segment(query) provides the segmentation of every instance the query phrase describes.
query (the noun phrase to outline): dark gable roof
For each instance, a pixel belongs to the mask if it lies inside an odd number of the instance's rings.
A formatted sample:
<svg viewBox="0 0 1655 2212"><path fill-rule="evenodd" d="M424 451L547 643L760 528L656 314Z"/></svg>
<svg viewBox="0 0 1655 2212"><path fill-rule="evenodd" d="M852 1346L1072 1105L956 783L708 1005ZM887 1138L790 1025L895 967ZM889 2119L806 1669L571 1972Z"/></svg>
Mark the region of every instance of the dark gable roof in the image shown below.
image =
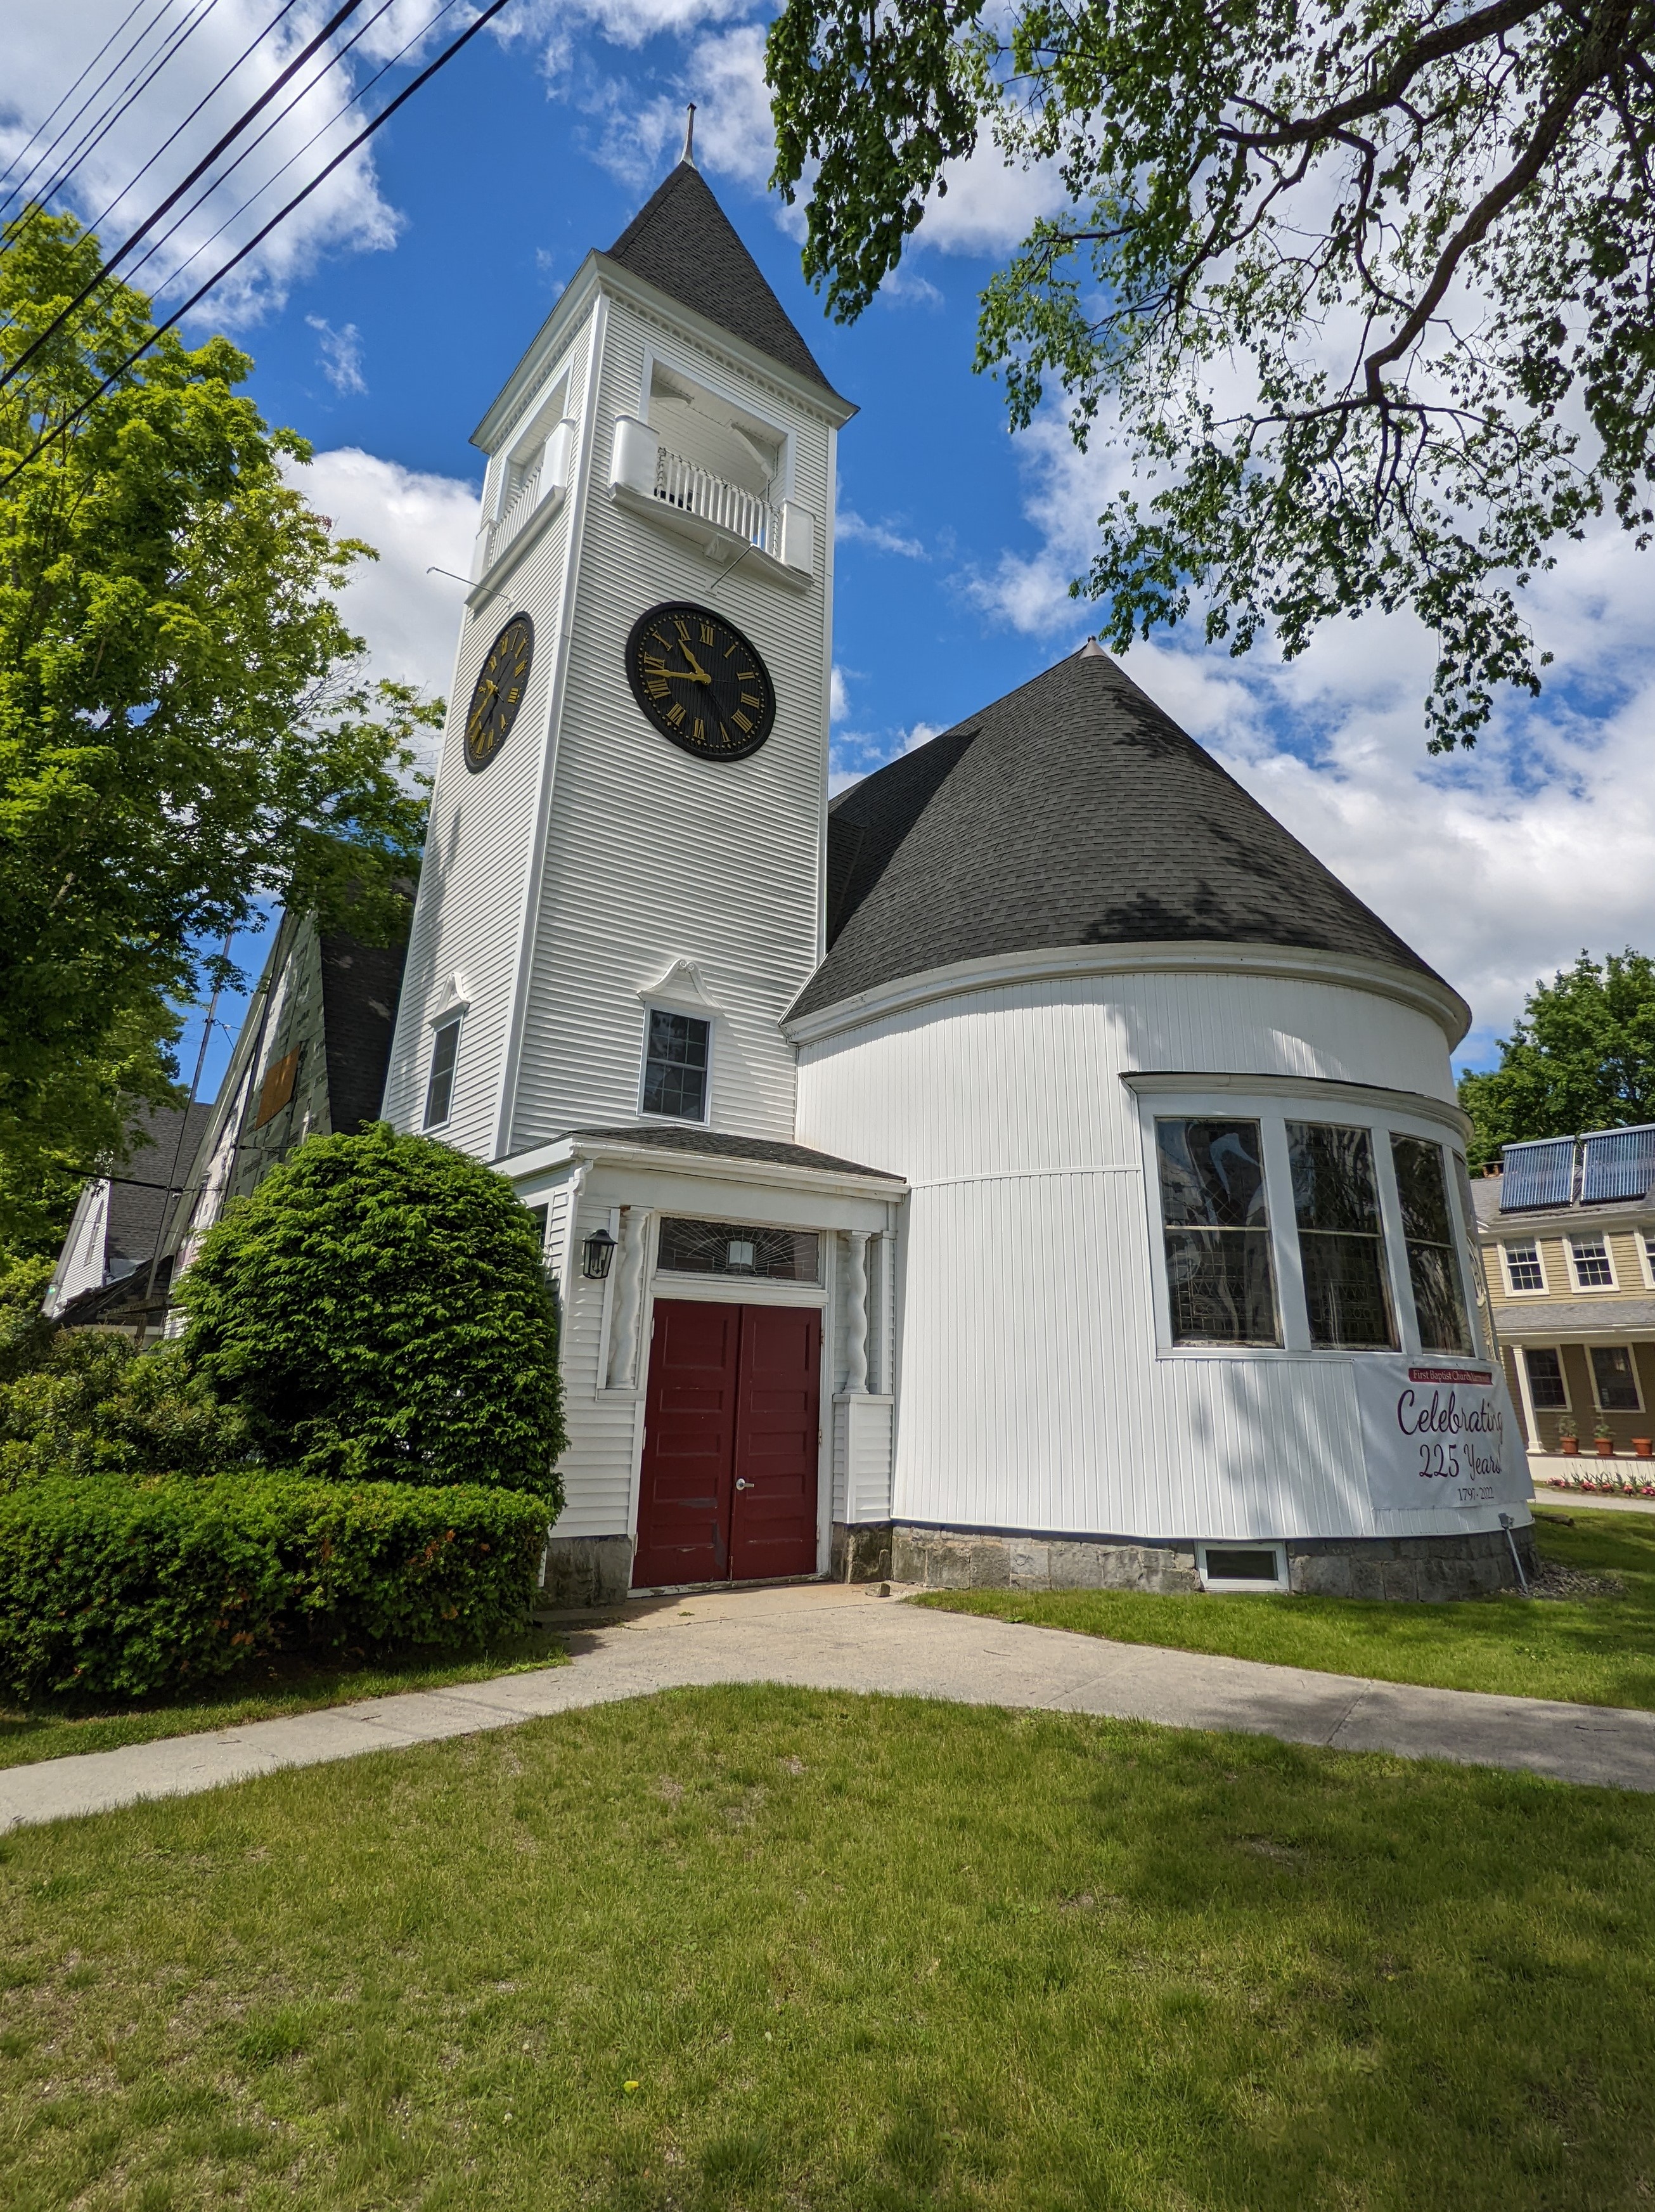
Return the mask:
<svg viewBox="0 0 1655 2212"><path fill-rule="evenodd" d="M831 391L832 386L694 163L682 160L616 240L607 258L778 362Z"/></svg>
<svg viewBox="0 0 1655 2212"><path fill-rule="evenodd" d="M1433 975L1416 953L1244 790L1107 657L1091 647L843 793L829 809L826 958L791 1011L805 1015L890 981L965 960L1024 951L1145 941L1222 941L1269 944L1364 956Z"/></svg>

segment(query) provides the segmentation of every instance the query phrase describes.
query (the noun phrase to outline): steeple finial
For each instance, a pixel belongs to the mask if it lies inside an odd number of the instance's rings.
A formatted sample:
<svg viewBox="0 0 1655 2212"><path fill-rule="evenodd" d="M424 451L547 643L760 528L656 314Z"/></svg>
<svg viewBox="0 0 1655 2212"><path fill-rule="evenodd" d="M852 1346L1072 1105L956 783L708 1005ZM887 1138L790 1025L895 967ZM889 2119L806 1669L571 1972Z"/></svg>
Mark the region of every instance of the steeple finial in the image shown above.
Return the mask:
<svg viewBox="0 0 1655 2212"><path fill-rule="evenodd" d="M1088 658L1091 657L1102 658L1106 657L1095 637L1088 637L1079 649L1077 657Z"/></svg>
<svg viewBox="0 0 1655 2212"><path fill-rule="evenodd" d="M689 103L687 107L686 125L682 149L680 158L681 164L687 163L693 167L697 167L694 148L694 131L695 103Z"/></svg>

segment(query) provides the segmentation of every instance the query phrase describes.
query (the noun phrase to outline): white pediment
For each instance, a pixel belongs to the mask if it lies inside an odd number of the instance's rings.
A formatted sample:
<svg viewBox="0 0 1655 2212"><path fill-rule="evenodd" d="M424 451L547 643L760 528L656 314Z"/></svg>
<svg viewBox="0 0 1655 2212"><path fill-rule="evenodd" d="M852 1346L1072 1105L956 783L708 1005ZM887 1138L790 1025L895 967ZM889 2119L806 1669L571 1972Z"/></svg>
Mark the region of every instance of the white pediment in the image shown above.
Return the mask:
<svg viewBox="0 0 1655 2212"><path fill-rule="evenodd" d="M638 996L643 1003L676 1007L706 1018L722 1010L709 994L699 968L693 961L682 957L672 962L659 978L640 991Z"/></svg>

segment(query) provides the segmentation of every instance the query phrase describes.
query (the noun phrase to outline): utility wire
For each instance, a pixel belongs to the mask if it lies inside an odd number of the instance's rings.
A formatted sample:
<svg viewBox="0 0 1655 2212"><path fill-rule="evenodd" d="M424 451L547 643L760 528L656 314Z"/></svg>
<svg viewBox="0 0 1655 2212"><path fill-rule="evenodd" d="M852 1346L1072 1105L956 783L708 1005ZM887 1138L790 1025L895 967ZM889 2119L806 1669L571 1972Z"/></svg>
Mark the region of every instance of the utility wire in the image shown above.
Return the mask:
<svg viewBox="0 0 1655 2212"><path fill-rule="evenodd" d="M273 82L215 143L179 184L106 261L89 281L0 375L0 389L3 389L64 325L130 252L292 78L303 65L347 19L364 4L364 0L342 0L342 4Z"/></svg>
<svg viewBox="0 0 1655 2212"><path fill-rule="evenodd" d="M378 9L294 97L216 178L210 179L191 205L179 212L167 229L154 240L124 275L129 283L223 185L280 125L289 118L329 73L397 2L381 0ZM185 258L167 274L163 283L170 285L318 141L335 123L364 99L368 91L440 21L458 0L444 0L436 15L369 78L349 95L293 155L260 184Z"/></svg>
<svg viewBox="0 0 1655 2212"><path fill-rule="evenodd" d="M122 190L86 228L99 232L107 218L214 98L259 46L264 41L298 3L298 0L285 0L276 14L260 31Z"/></svg>
<svg viewBox="0 0 1655 2212"><path fill-rule="evenodd" d="M25 191L41 167L55 157L92 104L102 93L117 73L155 27L157 23L173 4L173 0L159 0L159 12L155 19L139 31L124 53L112 61L99 82L85 95L81 103L36 155L31 165L0 204L1 214L20 191ZM133 20L148 0L139 0L104 46L64 97L66 100L90 72L96 62ZM15 160L8 167L6 173L9 178L16 166ZM62 107L65 101L59 100L58 108Z"/></svg>
<svg viewBox="0 0 1655 2212"><path fill-rule="evenodd" d="M442 52L228 260L101 381L96 390L46 434L0 480L2 491L44 452L58 441L167 331L177 325L324 181L327 177L383 126L401 106L436 75L508 3L510 0L491 0L491 3Z"/></svg>
<svg viewBox="0 0 1655 2212"><path fill-rule="evenodd" d="M82 69L73 82L0 173L0 184L3 184L50 125L68 100L71 98L114 42L149 0L133 0L133 4L99 50ZM48 149L44 149L39 159L45 159Z"/></svg>
<svg viewBox="0 0 1655 2212"><path fill-rule="evenodd" d="M142 64L93 125L89 125L71 149L69 161L48 184L33 194L34 208L25 219L25 227L55 198L92 151L179 50L196 28L216 6L219 0L195 0L183 23L169 33L160 53L149 64ZM121 65L156 26L153 23L134 45Z"/></svg>

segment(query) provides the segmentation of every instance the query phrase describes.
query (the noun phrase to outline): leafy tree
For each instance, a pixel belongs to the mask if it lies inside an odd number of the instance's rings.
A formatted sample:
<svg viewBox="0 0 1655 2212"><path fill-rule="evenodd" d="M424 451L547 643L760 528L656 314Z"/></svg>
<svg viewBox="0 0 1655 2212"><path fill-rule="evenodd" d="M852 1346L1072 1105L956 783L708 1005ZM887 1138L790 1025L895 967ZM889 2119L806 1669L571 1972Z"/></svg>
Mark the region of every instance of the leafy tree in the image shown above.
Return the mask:
<svg viewBox="0 0 1655 2212"><path fill-rule="evenodd" d="M246 1468L250 1455L243 1426L234 1410L218 1404L201 1377L188 1373L180 1349L173 1345L142 1354L128 1337L90 1328L56 1328L35 1358L0 1383L0 1492L54 1476L78 1479L106 1474L209 1477Z"/></svg>
<svg viewBox="0 0 1655 2212"><path fill-rule="evenodd" d="M1013 426L1028 425L1053 378L1067 393L1077 444L1101 424L1155 490L1123 489L1100 520L1100 548L1076 592L1107 602L1102 635L1118 648L1202 605L1207 636L1244 652L1266 627L1291 657L1331 615L1410 605L1439 638L1429 714L1434 750L1473 742L1501 683L1537 691L1542 665L1515 594L1591 518L1610 508L1641 548L1649 542L1655 450L1655 4L1645 0L1500 0L1452 10L1435 0L1015 0L1004 10L976 0L867 7L854 0L788 0L767 38L781 189L790 199L810 175L805 266L841 319L857 316L894 266L944 168L986 137L1010 162L1055 164L1070 209L1039 223L984 294L976 363L1003 374Z"/></svg>
<svg viewBox="0 0 1655 2212"><path fill-rule="evenodd" d="M393 878L406 873L421 842L424 800L409 782L414 735L440 713L404 686L363 680L361 642L342 622L336 596L369 547L338 538L283 475L310 452L292 432L270 429L238 387L252 363L221 337L192 349L168 332L100 398L96 387L154 333L148 301L112 282L0 392L0 1231L17 1244L45 1241L66 1171L119 1151L131 1103L168 1095L173 1003L191 994L215 963L199 953L246 923L262 896L274 893L331 915L353 887L352 931L373 938L398 926ZM33 210L7 229L0 261L0 365L15 362L99 266L98 242L69 219ZM41 435L70 422L68 433L35 453Z"/></svg>
<svg viewBox="0 0 1655 2212"><path fill-rule="evenodd" d="M1557 971L1551 984L1537 982L1510 1038L1500 1040L1500 1065L1490 1072L1465 1073L1459 1081L1459 1101L1475 1125L1470 1155L1474 1165L1494 1160L1506 1143L1655 1121L1655 960L1629 949L1599 963L1583 951L1571 969Z"/></svg>
<svg viewBox="0 0 1655 2212"><path fill-rule="evenodd" d="M439 1484L484 1483L533 1492L560 1509L562 1490L554 1466L565 1444L555 1319L535 1224L503 1176L468 1156L424 1138L397 1135L383 1122L359 1134L310 1139L217 1223L177 1288L187 1316L185 1358L220 1401L244 1414L251 1439L270 1461L330 1478Z"/></svg>

